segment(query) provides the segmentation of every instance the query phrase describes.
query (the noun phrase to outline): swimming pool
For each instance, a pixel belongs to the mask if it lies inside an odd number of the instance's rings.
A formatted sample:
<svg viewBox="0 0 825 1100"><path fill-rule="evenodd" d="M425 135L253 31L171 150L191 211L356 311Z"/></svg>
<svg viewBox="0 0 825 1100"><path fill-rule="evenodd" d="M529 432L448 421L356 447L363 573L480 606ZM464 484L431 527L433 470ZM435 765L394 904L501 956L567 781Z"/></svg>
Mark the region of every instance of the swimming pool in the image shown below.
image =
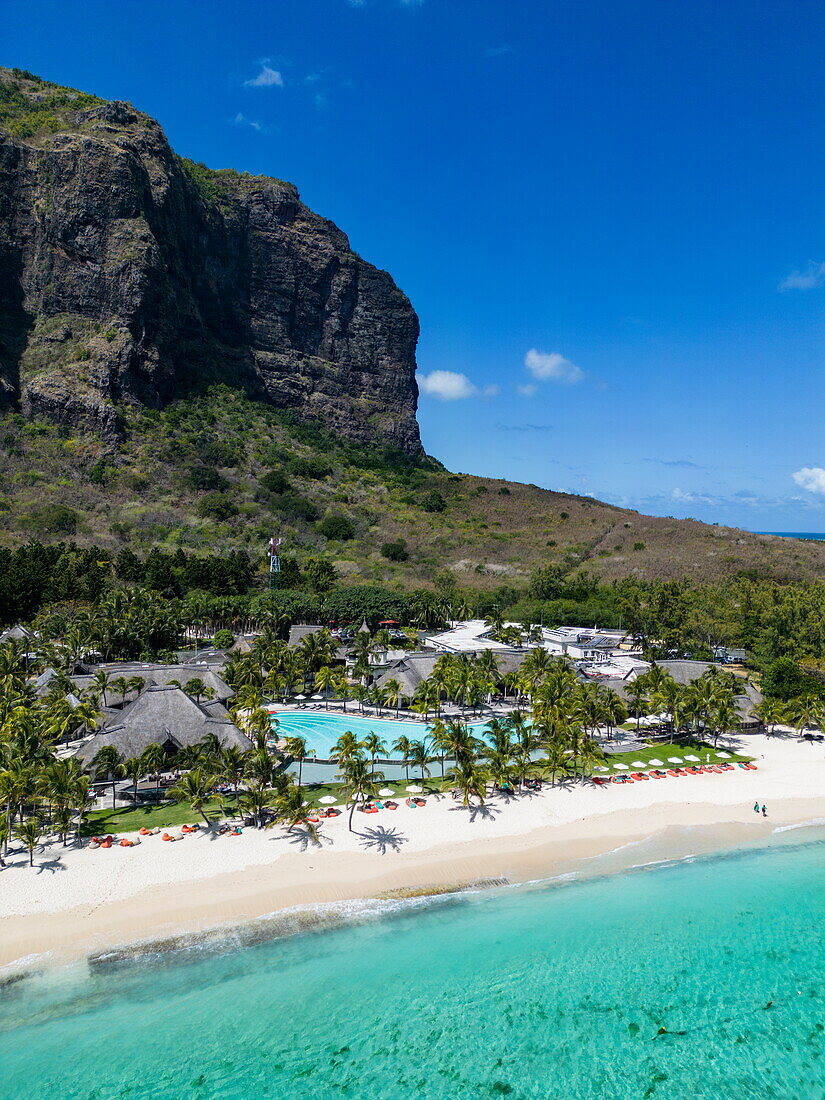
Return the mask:
<svg viewBox="0 0 825 1100"><path fill-rule="evenodd" d="M387 745L387 754L379 754L380 759L398 759L401 754L392 751L392 744L404 735L410 740L423 740L428 730L427 723L408 720L382 719L370 716L324 712L282 711L272 715L278 720L277 733L279 738L303 737L309 750L314 750L317 759L329 759L335 744L342 734L349 731L362 741L369 733L374 733ZM486 722L477 722L467 724L475 736L482 737L486 729Z"/></svg>

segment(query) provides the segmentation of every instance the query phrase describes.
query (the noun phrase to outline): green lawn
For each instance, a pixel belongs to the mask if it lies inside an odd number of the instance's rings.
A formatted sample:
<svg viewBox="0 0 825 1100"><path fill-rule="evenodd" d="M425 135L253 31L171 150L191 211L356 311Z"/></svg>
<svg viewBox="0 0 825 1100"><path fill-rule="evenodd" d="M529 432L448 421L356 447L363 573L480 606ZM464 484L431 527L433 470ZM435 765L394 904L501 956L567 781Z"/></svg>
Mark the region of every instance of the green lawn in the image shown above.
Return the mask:
<svg viewBox="0 0 825 1100"><path fill-rule="evenodd" d="M631 770L645 770L641 768L633 768L633 761L645 761L647 767L655 768L659 766L647 763L652 759L657 759L663 762L663 768L674 767L668 761L668 757L679 757L688 765L696 765L696 761L686 761L687 754L699 757L699 764L706 764L710 755L710 763L726 763L749 762L753 757L733 753L723 747L716 749L708 743L693 740L673 743L663 743L649 744L629 752L618 754L607 754L605 764L612 772L616 773L615 763L626 763ZM719 752L730 752L727 758L719 756ZM594 772L598 775L606 773Z"/></svg>
<svg viewBox="0 0 825 1100"><path fill-rule="evenodd" d="M193 811L189 803L176 803L168 801L160 804L150 805L135 808L129 807L91 811L81 828L81 836L86 836L132 832L138 831L142 827L150 828L203 822L202 815ZM217 818L231 817L231 810L216 799L208 802L205 808L208 815Z"/></svg>

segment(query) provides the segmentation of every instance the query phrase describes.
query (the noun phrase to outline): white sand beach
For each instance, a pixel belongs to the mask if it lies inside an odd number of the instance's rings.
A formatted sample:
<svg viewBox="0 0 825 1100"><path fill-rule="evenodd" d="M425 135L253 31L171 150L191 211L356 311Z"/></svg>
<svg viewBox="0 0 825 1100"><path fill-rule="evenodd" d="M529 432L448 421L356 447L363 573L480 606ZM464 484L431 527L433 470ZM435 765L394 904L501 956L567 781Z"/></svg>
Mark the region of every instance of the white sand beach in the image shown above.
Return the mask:
<svg viewBox="0 0 825 1100"><path fill-rule="evenodd" d="M464 808L447 795L428 798L425 808L385 810L371 816L356 812L350 833L346 815L325 821L317 845L302 831L244 829L242 836L208 835L202 830L173 845L154 835L132 848L78 849L52 844L37 852L31 869L25 852L12 848L8 868L0 873L0 965L40 954L61 959L96 950L245 920L293 906L374 896L389 891L499 878L517 882L585 869L596 859L601 870L728 847L791 825L825 819L825 749L787 737L748 736L743 751L753 756L759 770L669 778L602 788L580 784L490 801L483 807ZM768 818L754 813L754 801L767 804Z"/></svg>

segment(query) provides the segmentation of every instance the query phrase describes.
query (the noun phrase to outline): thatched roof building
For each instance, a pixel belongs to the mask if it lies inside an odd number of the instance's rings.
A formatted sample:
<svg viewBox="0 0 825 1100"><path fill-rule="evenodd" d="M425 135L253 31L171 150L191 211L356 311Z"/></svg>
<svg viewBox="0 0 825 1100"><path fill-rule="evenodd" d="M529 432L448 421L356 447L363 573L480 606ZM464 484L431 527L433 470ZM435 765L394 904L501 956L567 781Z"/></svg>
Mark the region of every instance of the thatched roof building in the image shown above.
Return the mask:
<svg viewBox="0 0 825 1100"><path fill-rule="evenodd" d="M173 687L153 687L146 690L134 701L118 714L114 724L106 726L79 748L76 758L82 763L89 763L102 748L112 744L125 759L138 756L151 744L162 744L170 755L182 748L196 744L209 734L214 733L224 747L234 745L245 751L251 747L250 739L231 722L222 706L218 703L211 712L207 706L202 706L180 689Z"/></svg>

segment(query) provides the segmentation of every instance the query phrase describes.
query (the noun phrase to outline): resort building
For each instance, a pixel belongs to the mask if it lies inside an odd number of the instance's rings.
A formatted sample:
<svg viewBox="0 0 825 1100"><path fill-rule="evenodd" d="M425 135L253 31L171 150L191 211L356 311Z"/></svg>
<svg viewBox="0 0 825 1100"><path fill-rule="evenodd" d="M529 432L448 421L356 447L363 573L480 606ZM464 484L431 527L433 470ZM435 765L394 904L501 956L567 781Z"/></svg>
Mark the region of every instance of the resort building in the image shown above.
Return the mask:
<svg viewBox="0 0 825 1100"><path fill-rule="evenodd" d="M251 747L251 741L231 720L222 704L217 701L200 704L178 687L151 687L142 692L138 698L126 706L113 722L94 734L82 744L75 755L80 764L88 765L102 748L113 745L124 759L138 757L151 744L160 744L171 758L181 749L198 743L210 734L214 734L224 748L233 745L244 751Z"/></svg>

